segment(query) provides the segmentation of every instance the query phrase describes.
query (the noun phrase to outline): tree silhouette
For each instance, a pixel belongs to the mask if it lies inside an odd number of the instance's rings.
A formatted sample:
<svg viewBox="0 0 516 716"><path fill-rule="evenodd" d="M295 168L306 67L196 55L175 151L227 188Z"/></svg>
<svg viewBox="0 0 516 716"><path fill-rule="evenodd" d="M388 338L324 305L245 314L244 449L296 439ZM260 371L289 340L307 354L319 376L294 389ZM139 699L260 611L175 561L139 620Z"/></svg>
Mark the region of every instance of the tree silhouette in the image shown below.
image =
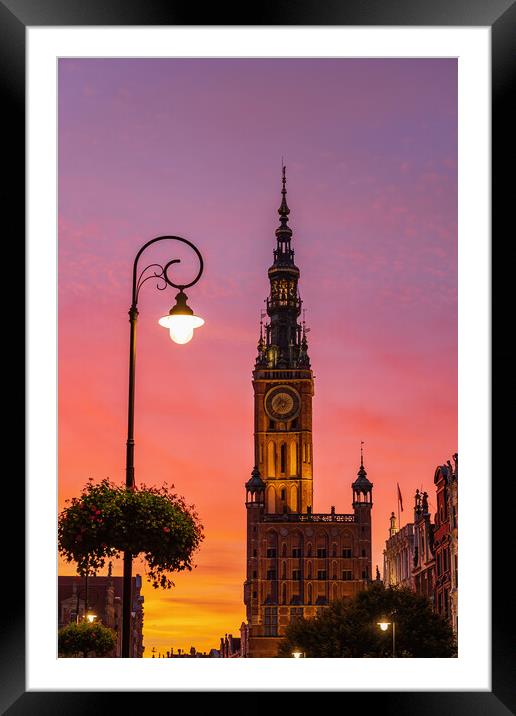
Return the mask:
<svg viewBox="0 0 516 716"><path fill-rule="evenodd" d="M429 601L407 588L391 587L385 588L383 584L375 582L367 589L360 592L352 599L335 601L318 616L312 619L304 619L291 623L287 628L285 637L280 646L278 657L290 657L295 649L303 651L307 657L359 657L392 657L392 625L385 633L379 629L378 622L384 620L396 622L396 657L456 657L456 643L451 627L441 616L433 612Z"/></svg>

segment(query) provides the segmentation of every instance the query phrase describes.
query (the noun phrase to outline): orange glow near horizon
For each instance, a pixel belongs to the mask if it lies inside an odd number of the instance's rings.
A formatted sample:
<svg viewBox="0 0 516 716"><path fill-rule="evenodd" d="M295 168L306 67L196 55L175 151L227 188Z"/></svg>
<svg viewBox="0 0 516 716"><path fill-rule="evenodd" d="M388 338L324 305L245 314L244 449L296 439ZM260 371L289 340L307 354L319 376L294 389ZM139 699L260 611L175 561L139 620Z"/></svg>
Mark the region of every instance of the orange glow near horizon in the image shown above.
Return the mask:
<svg viewBox="0 0 516 716"><path fill-rule="evenodd" d="M243 599L246 527L244 486L254 465L252 372L278 221L281 181L280 156L286 155L288 201L301 298L307 311L309 353L315 377L313 408L314 512L351 512L352 489L364 440L364 464L373 487L373 569L382 567L391 511L397 515L397 483L403 496L402 524L411 521L415 488L427 490L431 512L435 512L434 471L457 451L457 136L456 60L76 60L59 61L59 509L82 489L89 477L124 482L132 260L141 246L156 235L178 234L192 241L203 254L206 269L198 284L188 290L188 304L206 323L187 345L175 345L157 321L173 304L174 290L158 291L151 280L141 290L137 334L135 441L135 484L170 485L197 509L206 533L192 571L175 575L172 590L155 590L145 580L144 564L136 558L132 572L143 576L145 657L153 650L216 648L226 632L237 636L245 614ZM152 247L142 265L182 258L175 270L188 283L197 264L186 248ZM59 574L75 574L74 566L59 560ZM122 560L114 564L113 574L122 575Z"/></svg>

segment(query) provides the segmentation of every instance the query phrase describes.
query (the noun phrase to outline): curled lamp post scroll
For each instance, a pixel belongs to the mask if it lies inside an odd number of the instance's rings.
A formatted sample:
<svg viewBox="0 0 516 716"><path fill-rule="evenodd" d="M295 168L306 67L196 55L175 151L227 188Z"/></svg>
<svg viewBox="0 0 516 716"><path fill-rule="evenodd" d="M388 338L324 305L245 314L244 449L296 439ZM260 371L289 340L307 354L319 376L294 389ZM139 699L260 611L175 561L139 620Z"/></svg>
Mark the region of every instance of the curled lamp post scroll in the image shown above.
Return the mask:
<svg viewBox="0 0 516 716"><path fill-rule="evenodd" d="M134 411L136 348L136 326L138 315L138 301L140 290L144 283L151 279L157 279L156 289L164 290L169 286L179 289L176 299L176 303L167 316L160 319L160 324L169 328L172 340L178 343L186 343L193 336L193 329L202 325L205 321L194 315L186 301L187 297L183 290L196 284L203 273L204 263L201 254L195 245L182 237L166 235L154 238L141 247L134 260L132 282L132 303L129 311L130 329L129 377L128 423L126 455L126 489L134 489L135 484L134 473ZM138 265L140 257L149 246L162 241L175 241L189 246L194 252L199 262L199 269L193 280L188 283L179 284L171 280L169 273L170 268L182 260L173 258L164 265L154 263L147 266L139 274ZM122 642L122 658L130 657L130 639L132 596L132 553L124 552ZM154 269L152 274L145 275L150 269Z"/></svg>

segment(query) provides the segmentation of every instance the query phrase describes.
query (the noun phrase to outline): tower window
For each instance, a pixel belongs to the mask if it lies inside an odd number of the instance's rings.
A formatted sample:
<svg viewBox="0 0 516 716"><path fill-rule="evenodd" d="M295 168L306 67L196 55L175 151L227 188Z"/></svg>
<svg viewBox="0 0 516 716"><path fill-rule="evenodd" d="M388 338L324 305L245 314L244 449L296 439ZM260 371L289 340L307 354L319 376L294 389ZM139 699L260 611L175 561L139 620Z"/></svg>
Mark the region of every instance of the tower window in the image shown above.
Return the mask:
<svg viewBox="0 0 516 716"><path fill-rule="evenodd" d="M276 425L275 421L271 420L269 420L269 429L273 430L275 429Z"/></svg>
<svg viewBox="0 0 516 716"><path fill-rule="evenodd" d="M317 574L318 574L318 580L325 580L327 579L327 575L326 570L319 570Z"/></svg>
<svg viewBox="0 0 516 716"><path fill-rule="evenodd" d="M285 473L286 471L286 462L287 458L286 451L286 444L282 443L280 451L280 469L281 473Z"/></svg>
<svg viewBox="0 0 516 716"><path fill-rule="evenodd" d="M267 573L267 580L276 580L276 570L268 570Z"/></svg>
<svg viewBox="0 0 516 716"><path fill-rule="evenodd" d="M351 581L352 579L352 571L350 570L344 570L342 574L342 580L345 581Z"/></svg>
<svg viewBox="0 0 516 716"><path fill-rule="evenodd" d="M284 500L286 499L286 490L287 489L283 488L281 490L281 499ZM282 470L283 472L283 469Z"/></svg>
<svg viewBox="0 0 516 716"><path fill-rule="evenodd" d="M267 558L275 558L276 556L276 548L268 548L267 551L267 555L266 553Z"/></svg>
<svg viewBox="0 0 516 716"><path fill-rule="evenodd" d="M292 551L292 557L294 558L298 558L302 557L302 552L301 548L293 548Z"/></svg>
<svg viewBox="0 0 516 716"><path fill-rule="evenodd" d="M366 553L365 549L361 549L363 550L361 551L362 557L365 557L366 555Z"/></svg>
<svg viewBox="0 0 516 716"><path fill-rule="evenodd" d="M352 556L352 552L351 548L344 548L342 551L342 557L345 558L351 558Z"/></svg>
<svg viewBox="0 0 516 716"><path fill-rule="evenodd" d="M301 579L301 571L299 570L293 570L292 575L292 579L295 581L300 581Z"/></svg>
<svg viewBox="0 0 516 716"><path fill-rule="evenodd" d="M317 557L320 558L326 558L327 554L327 552L326 548L318 548L317 551Z"/></svg>
<svg viewBox="0 0 516 716"><path fill-rule="evenodd" d="M367 579L368 577L368 570L366 569L367 570L362 570L362 579Z"/></svg>
<svg viewBox="0 0 516 716"><path fill-rule="evenodd" d="M255 569L253 572L253 578L257 578L257 572Z"/></svg>

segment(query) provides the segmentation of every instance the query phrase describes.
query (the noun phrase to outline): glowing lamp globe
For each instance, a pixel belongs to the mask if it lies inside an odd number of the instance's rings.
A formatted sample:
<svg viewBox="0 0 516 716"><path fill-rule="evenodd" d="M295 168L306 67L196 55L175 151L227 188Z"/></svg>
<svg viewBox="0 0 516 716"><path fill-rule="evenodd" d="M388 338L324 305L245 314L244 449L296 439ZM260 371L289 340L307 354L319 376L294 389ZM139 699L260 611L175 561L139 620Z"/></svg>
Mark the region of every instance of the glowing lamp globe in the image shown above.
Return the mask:
<svg viewBox="0 0 516 716"><path fill-rule="evenodd" d="M176 304L170 310L168 315L160 318L159 323L162 326L169 329L171 339L178 344L185 344L189 342L193 336L193 331L204 324L204 320L194 314L192 309L186 304L187 296L182 290L176 295Z"/></svg>
<svg viewBox="0 0 516 716"><path fill-rule="evenodd" d="M390 622L379 622L378 625L382 631L387 631L388 627L390 626Z"/></svg>

